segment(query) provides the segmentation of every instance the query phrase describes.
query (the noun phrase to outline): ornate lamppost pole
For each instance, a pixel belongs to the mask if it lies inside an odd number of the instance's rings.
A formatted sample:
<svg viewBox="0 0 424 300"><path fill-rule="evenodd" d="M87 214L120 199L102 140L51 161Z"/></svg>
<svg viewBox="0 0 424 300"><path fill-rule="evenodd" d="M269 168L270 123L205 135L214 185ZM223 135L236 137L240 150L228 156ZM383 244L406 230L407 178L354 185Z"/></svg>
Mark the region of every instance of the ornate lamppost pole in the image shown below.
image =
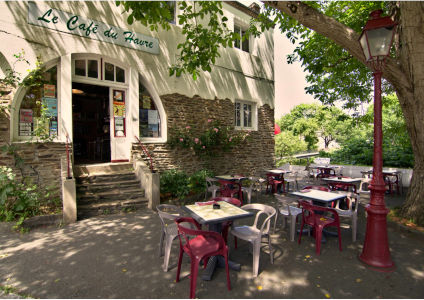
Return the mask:
<svg viewBox="0 0 424 300"><path fill-rule="evenodd" d="M382 10L372 11L370 17L365 26L359 39L360 44L362 48L367 62L373 70L374 84L374 142L373 165L373 174L371 183L369 188L371 192L370 201L366 208L367 214L367 223L365 240L362 253L359 258L364 263L373 267L386 269L393 268L394 264L391 259L388 243L387 232L387 215L389 211L386 207L384 202L385 186L382 170L383 161L382 152L382 117L381 84L382 70L384 66L385 60L389 55L395 31L396 24L389 16L381 17Z"/></svg>

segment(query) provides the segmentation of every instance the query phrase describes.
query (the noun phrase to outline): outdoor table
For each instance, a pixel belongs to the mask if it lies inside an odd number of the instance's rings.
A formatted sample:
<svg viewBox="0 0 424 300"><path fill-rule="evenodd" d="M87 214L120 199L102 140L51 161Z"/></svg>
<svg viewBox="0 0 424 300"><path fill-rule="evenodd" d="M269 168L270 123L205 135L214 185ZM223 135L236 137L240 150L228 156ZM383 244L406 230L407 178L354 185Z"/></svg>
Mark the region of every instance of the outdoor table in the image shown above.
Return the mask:
<svg viewBox="0 0 424 300"><path fill-rule="evenodd" d="M340 200L345 198L346 196L345 194L341 194L332 192L320 191L322 190L307 189L309 190L302 190L298 192L292 192L291 194L299 197L306 198L312 200L314 204L329 207L332 202ZM335 236L337 236L337 233L331 232L332 231L323 230L323 233ZM322 242L326 242L323 235L323 239Z"/></svg>
<svg viewBox="0 0 424 300"><path fill-rule="evenodd" d="M210 231L213 231L221 233L222 229L222 223L228 221L254 216L254 212L249 212L229 203L222 201L216 202L214 201L210 201L206 202L197 202L192 205L183 206L183 209L187 212L199 223L203 225L208 225ZM225 266L225 262L223 256L214 256L209 259L207 266L201 276L202 280L211 280L214 271L217 265L220 266ZM229 268L236 271L240 271L241 265L228 259ZM217 202L220 206L220 209L214 209L212 205Z"/></svg>
<svg viewBox="0 0 424 300"><path fill-rule="evenodd" d="M331 177L323 178L324 181L327 181L330 188L331 190L331 186L334 186L332 183L334 183L337 185L336 186L345 187L348 189L348 187L352 187L355 189L352 191L356 192L357 188L357 186L356 185L360 183L362 179L360 178L356 178L344 177L338 176L340 177Z"/></svg>
<svg viewBox="0 0 424 300"><path fill-rule="evenodd" d="M317 173L317 177L325 178L334 176L336 175L335 171L335 167L333 166L316 166L315 169L316 167L318 171Z"/></svg>
<svg viewBox="0 0 424 300"><path fill-rule="evenodd" d="M243 203L243 196L241 180L247 179L247 177L245 177L237 175L218 175L214 177L216 178L216 179L224 181L227 181L238 186L238 193L240 201Z"/></svg>
<svg viewBox="0 0 424 300"><path fill-rule="evenodd" d="M391 193L392 191L392 185L396 185L397 191L399 194L399 175L401 175L401 171L384 169L383 168L382 173L383 177L385 182L387 183L389 187L388 192ZM371 178L372 173L373 175L373 170L371 169L367 171L361 171L363 177L367 178ZM395 178L393 179L395 180L390 180L391 177Z"/></svg>
<svg viewBox="0 0 424 300"><path fill-rule="evenodd" d="M264 171L267 172L267 177L269 173L270 174L278 176L277 180L282 180L283 192L285 192L284 175L292 172L288 170L278 169L269 169Z"/></svg>

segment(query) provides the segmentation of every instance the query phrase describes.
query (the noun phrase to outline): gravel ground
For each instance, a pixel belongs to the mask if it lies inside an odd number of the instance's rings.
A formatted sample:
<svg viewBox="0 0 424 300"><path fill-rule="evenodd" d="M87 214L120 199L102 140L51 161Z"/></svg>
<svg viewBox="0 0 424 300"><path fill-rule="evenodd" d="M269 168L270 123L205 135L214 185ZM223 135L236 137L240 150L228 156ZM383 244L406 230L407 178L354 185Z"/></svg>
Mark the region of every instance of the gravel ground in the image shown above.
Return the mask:
<svg viewBox="0 0 424 300"><path fill-rule="evenodd" d="M0 288L13 288L14 294L0 293L0 298L18 298L22 297L41 298L189 298L189 260L183 261L181 282L175 283L176 268L172 267L167 273L160 268L163 258L158 258L158 245L160 229L160 222L157 213L147 210L132 213L100 216L80 221L62 228L54 227L39 228L23 235L10 230L11 224L0 223ZM247 243L240 241L238 249L233 248L233 238L229 236L230 258L242 264L241 272L230 271L232 290L226 290L226 278L224 269L218 269L211 281L203 281L199 278L197 282L196 297L201 298L424 298L424 234L407 230L392 223L387 224L391 255L396 267L393 272L380 272L368 267L359 261L364 239L366 221L363 206L359 210L358 240L353 244L348 224L343 224L342 235L343 252L338 251L337 238L330 238L322 246L321 255L316 256L313 237L302 237L302 244L288 240L288 227L283 229L281 219L277 225L277 230L272 236L274 251L274 264L270 263L267 246L263 247L260 260L260 275L252 279L252 257ZM389 196L385 198L389 206L397 206L404 198ZM176 239L172 250L171 265L177 263L178 243ZM275 197L262 195L258 201L275 205ZM360 202L365 205L368 200L364 197Z"/></svg>

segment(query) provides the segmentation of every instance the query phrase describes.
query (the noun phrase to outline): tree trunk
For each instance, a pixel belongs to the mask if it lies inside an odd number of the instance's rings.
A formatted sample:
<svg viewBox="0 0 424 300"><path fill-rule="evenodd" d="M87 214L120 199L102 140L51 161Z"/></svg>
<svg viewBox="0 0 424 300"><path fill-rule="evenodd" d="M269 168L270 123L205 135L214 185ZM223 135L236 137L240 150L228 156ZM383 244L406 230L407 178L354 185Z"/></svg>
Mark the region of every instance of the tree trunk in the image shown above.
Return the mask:
<svg viewBox="0 0 424 300"><path fill-rule="evenodd" d="M414 170L407 196L401 210L402 217L414 220L424 226L424 116L424 35L422 31L424 20L424 2L418 1L401 1L399 5L400 13L399 27L397 31L399 35L399 47L395 58L388 58L383 69L383 77L391 83L396 91L404 115L414 154ZM315 9L309 6L307 2L295 1L264 1L267 5L271 6L292 17L305 26L330 39L348 51L354 57L366 65L364 56L358 42L359 33L330 17L324 15Z"/></svg>

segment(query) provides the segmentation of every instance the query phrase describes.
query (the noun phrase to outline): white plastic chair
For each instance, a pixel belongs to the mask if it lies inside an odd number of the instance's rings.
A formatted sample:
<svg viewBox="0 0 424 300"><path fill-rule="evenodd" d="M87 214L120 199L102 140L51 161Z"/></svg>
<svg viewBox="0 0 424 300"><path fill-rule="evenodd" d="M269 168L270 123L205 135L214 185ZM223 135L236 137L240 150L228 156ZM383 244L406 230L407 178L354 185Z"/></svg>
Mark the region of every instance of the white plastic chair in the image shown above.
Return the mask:
<svg viewBox="0 0 424 300"><path fill-rule="evenodd" d="M209 191L210 192L212 193L212 198L214 198L216 197L216 193L220 188L220 186L214 183L218 183L218 179L207 177L206 179L206 183L205 200L206 200Z"/></svg>
<svg viewBox="0 0 424 300"><path fill-rule="evenodd" d="M354 242L356 241L357 231L357 212L359 204L360 196L359 194L351 193L347 193L345 201L347 201L348 207L347 209L341 209L340 206L340 201L337 201L335 209L337 212L340 218L349 218L351 219L352 241Z"/></svg>
<svg viewBox="0 0 424 300"><path fill-rule="evenodd" d="M250 183L249 186L242 186L241 189L243 193L244 191L247 195L247 203L250 204L251 202L252 192L254 189L255 184L255 180L254 177L249 177L248 179Z"/></svg>
<svg viewBox="0 0 424 300"><path fill-rule="evenodd" d="M165 204L161 204L156 207L158 213L161 221L162 229L159 246L159 257L164 256L164 261L162 267L165 272L169 271L168 270L169 260L173 240L178 237L178 229L176 224L174 221L175 219L184 215L184 211L178 207L174 205Z"/></svg>
<svg viewBox="0 0 424 300"><path fill-rule="evenodd" d="M266 184L267 180L263 178L259 177L250 177L248 178L254 182L253 187L254 191L255 189L256 196L256 200L258 200L258 194L262 193L263 185Z"/></svg>
<svg viewBox="0 0 424 300"><path fill-rule="evenodd" d="M286 218L291 220L290 221L290 241L294 241L296 227L296 223L297 217L298 215L302 214L302 209L295 206L289 204L287 200L288 199L283 196L278 194L274 194L274 195L279 202L280 206L277 211L274 224L274 231L275 233L278 216L281 215L283 216L283 228L285 228L286 222Z"/></svg>
<svg viewBox="0 0 424 300"><path fill-rule="evenodd" d="M247 241L251 243L253 247L253 277L257 277L259 269L260 247L261 247L262 237L268 237L269 252L270 251L271 264L273 264L273 254L270 237L269 235L271 219L276 215L276 209L270 206L262 204L254 203L256 204L248 204L241 207L242 209L249 210L257 210L256 216L254 222L252 226L234 226L231 230L232 235L240 239ZM259 223L259 217L263 214L265 214L265 219Z"/></svg>
<svg viewBox="0 0 424 300"><path fill-rule="evenodd" d="M362 178L361 181L358 192L359 194L361 193L365 193L370 194L370 191L368 187L372 179L370 178Z"/></svg>
<svg viewBox="0 0 424 300"><path fill-rule="evenodd" d="M289 192L290 184L294 185L292 186L296 185L296 190L298 190L298 183L297 179L298 175L298 172L291 172L293 173L288 173L284 175L284 184L286 184L286 192Z"/></svg>

